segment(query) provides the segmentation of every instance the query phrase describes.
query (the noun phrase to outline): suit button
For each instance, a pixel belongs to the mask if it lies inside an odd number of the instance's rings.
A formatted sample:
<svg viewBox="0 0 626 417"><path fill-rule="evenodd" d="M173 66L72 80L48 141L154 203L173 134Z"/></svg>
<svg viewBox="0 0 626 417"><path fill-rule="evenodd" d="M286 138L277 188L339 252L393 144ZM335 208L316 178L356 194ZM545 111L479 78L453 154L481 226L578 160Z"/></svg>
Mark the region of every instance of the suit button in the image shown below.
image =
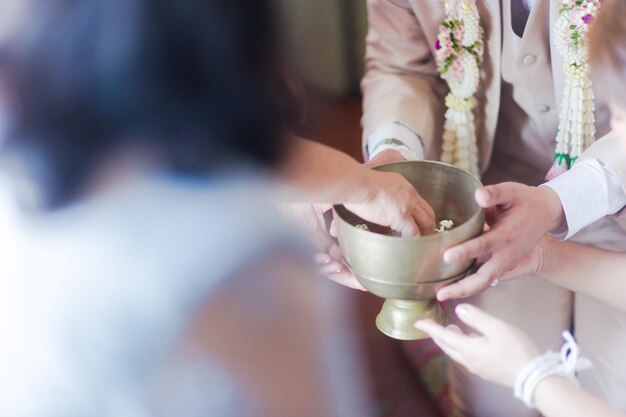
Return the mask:
<svg viewBox="0 0 626 417"><path fill-rule="evenodd" d="M525 66L531 66L535 64L537 60L537 57L534 55L526 55L522 60L522 64Z"/></svg>
<svg viewBox="0 0 626 417"><path fill-rule="evenodd" d="M536 110L540 113L546 113L550 111L550 107L546 105L540 105L536 107Z"/></svg>

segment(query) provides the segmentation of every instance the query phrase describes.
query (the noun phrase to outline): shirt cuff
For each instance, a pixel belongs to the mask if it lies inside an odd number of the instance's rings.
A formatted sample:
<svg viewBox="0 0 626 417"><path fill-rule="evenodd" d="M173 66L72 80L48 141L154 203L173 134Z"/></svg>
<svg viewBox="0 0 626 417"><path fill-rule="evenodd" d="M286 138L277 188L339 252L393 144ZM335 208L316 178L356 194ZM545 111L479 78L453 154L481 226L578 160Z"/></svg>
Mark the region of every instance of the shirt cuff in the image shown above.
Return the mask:
<svg viewBox="0 0 626 417"><path fill-rule="evenodd" d="M391 122L382 126L373 132L367 139L367 145L368 159L371 159L379 153L385 150L390 149L396 150L402 154L407 160L421 160L425 159L425 155L423 143L417 134L403 124L396 122Z"/></svg>
<svg viewBox="0 0 626 417"><path fill-rule="evenodd" d="M626 195L617 175L609 166L601 164L598 160L592 159L577 163L569 171L543 185L549 187L556 192L561 202L565 215L565 224L549 233L558 239L564 240L569 238L585 227L606 216L614 214L626 206Z"/></svg>

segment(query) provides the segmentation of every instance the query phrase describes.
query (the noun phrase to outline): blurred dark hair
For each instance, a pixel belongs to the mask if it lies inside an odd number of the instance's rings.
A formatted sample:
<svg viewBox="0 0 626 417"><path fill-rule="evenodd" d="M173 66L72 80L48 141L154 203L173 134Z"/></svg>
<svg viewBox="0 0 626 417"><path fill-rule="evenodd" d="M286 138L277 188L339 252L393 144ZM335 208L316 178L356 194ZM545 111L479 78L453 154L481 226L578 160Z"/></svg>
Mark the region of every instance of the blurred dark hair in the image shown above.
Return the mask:
<svg viewBox="0 0 626 417"><path fill-rule="evenodd" d="M597 18L593 21L590 33L590 44L589 48L593 82L597 89L610 99L626 109L626 0L605 0L602 4Z"/></svg>
<svg viewBox="0 0 626 417"><path fill-rule="evenodd" d="M240 159L267 166L276 163L284 147L286 125L291 121L292 109L277 48L277 36L271 0L30 0L31 12L28 25L10 44L3 58L2 76L10 91L11 130L4 150L34 162L29 166L38 182L49 192L49 204L60 204L74 197L97 164L111 151L135 141L156 151L171 169L184 174L204 174L226 159Z"/></svg>

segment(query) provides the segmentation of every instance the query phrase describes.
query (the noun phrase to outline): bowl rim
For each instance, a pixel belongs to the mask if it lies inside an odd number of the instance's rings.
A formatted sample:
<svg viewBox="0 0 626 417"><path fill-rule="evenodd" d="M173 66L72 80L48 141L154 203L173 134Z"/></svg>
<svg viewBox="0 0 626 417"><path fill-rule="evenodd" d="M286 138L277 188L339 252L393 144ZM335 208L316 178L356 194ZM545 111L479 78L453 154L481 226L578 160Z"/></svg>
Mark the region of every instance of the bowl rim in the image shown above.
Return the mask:
<svg viewBox="0 0 626 417"><path fill-rule="evenodd" d="M446 281L454 280L463 278L468 277L470 273L476 266L478 262L478 259L473 259L467 268L458 274L452 275L448 277L430 281L419 282L409 283L393 283L393 285L406 286L427 285L436 284L440 284ZM346 265L355 276L358 282L360 277L362 277L369 281L374 282L380 284L387 284L390 282L374 278L373 278L366 274L362 274L356 269L352 267L346 262Z"/></svg>
<svg viewBox="0 0 626 417"><path fill-rule="evenodd" d="M341 207L346 210L349 211L343 204L334 204L332 208L333 210L333 218L350 227L358 234L372 238L390 241L425 241L441 239L441 234L437 233L424 236L415 236L411 237L395 236L386 235L358 228L347 221L337 212L337 208ZM423 163L434 165L439 165L456 170L467 176L478 184L478 188L483 187L482 182L475 176L469 172L453 165L437 161L425 160L417 161L400 161L382 164L371 169L378 170L379 167L408 164ZM446 235L453 237L469 228L471 223L482 216L484 222L485 209L479 206L479 208L469 219L459 226L449 231L445 232Z"/></svg>

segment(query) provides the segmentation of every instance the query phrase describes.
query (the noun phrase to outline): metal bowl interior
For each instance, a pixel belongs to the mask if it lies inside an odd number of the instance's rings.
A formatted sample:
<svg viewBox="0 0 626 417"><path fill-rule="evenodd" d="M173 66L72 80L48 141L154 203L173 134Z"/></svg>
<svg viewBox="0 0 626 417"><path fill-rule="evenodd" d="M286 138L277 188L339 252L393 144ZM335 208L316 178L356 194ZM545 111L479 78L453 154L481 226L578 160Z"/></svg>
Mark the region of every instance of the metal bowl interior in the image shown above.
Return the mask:
<svg viewBox="0 0 626 417"><path fill-rule="evenodd" d="M403 299L409 300L431 297L442 284L459 278L472 266L473 260L455 264L448 264L443 261L443 253L447 249L482 234L485 213L474 200L474 191L481 186L481 182L467 172L450 165L431 161L406 161L383 165L374 169L389 172L395 172L404 176L433 208L438 220L447 219L454 221L455 227L447 232L408 238L387 235L385 228L366 222L340 205L333 207L339 243L348 264L359 281L371 292L384 298ZM357 224L368 224L370 231L357 228Z"/></svg>

